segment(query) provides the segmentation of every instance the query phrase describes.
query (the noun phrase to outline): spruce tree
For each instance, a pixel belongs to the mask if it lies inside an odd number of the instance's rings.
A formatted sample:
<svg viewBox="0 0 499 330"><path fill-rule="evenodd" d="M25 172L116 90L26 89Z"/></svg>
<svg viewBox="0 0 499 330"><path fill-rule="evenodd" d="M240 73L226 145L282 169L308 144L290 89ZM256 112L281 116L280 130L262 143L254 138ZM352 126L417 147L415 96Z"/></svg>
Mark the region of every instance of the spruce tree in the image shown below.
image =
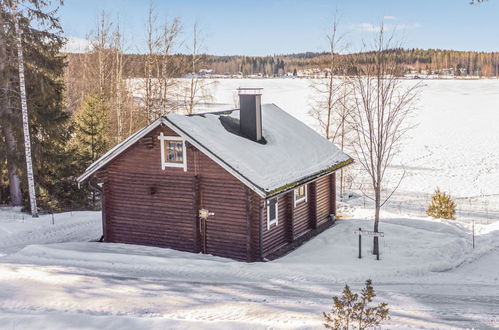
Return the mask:
<svg viewBox="0 0 499 330"><path fill-rule="evenodd" d="M83 169L87 167L101 156L108 149L107 128L108 124L107 111L107 107L104 100L101 96L93 95L89 95L85 100L81 109L76 116L76 121L75 134L73 138L73 141L79 161L84 168Z"/></svg>
<svg viewBox="0 0 499 330"><path fill-rule="evenodd" d="M78 173L83 173L85 168L97 160L103 153L107 151L109 144L107 136L108 126L107 107L103 97L91 94L85 100L82 107L76 115L75 131L71 145L77 161L75 167ZM88 201L92 207L96 207L96 191L90 191L88 186L83 186L80 192L82 194L77 196L81 198L82 204L89 206Z"/></svg>
<svg viewBox="0 0 499 330"><path fill-rule="evenodd" d="M32 146L33 168L36 184L36 189L40 197L39 203L41 208L52 208L59 209L72 207L71 196L77 188L74 178L75 173L71 172L72 154L68 148L67 142L70 137L69 115L63 108L63 72L65 65L65 57L60 55L60 50L65 42L54 5L60 4L61 1L25 0L19 2L19 26L22 33L22 48L24 52L25 72L28 114ZM9 186L15 186L14 174L19 174L22 179L23 191L27 191L23 138L19 93L19 78L17 61L16 40L13 17L10 12L15 0L0 1L0 13L3 21L2 30L2 41L0 45L0 53L5 52L6 63L0 73L0 81L5 88L0 105L0 126L9 128L12 136L3 130L3 139L13 141L8 148L7 160L9 168ZM26 195L24 195L24 205L28 205Z"/></svg>
<svg viewBox="0 0 499 330"><path fill-rule="evenodd" d="M435 218L439 218L448 219L452 220L455 219L455 210L456 206L455 203L449 195L443 192L437 187L434 193L430 204L426 212L428 216Z"/></svg>

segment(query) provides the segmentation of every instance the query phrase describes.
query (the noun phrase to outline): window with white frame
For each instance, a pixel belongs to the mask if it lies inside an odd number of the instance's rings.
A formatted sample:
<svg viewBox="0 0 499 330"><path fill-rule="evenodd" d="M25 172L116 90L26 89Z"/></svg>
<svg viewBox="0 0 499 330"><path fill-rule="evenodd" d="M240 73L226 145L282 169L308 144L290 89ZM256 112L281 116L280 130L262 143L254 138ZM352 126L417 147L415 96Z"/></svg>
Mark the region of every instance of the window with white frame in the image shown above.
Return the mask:
<svg viewBox="0 0 499 330"><path fill-rule="evenodd" d="M307 184L304 184L294 189L294 204L295 208L300 202L307 202Z"/></svg>
<svg viewBox="0 0 499 330"><path fill-rule="evenodd" d="M270 229L272 225L273 226L278 224L278 201L277 197L271 199L266 202L267 204L267 229Z"/></svg>
<svg viewBox="0 0 499 330"><path fill-rule="evenodd" d="M185 140L178 136L166 136L162 133L157 137L160 141L161 155L161 164L163 171L168 167L173 167L182 168L187 172Z"/></svg>

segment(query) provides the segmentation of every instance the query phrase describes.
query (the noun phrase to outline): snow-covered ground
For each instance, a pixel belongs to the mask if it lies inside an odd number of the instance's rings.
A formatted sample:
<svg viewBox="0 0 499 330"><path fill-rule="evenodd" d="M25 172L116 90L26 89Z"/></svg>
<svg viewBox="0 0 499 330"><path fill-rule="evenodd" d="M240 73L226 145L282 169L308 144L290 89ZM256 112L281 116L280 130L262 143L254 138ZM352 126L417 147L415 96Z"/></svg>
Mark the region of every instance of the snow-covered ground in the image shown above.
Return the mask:
<svg viewBox="0 0 499 330"><path fill-rule="evenodd" d="M38 218L32 218L31 215L20 212L19 208L4 207L0 207L0 256L17 251L30 244L38 244L68 242L97 240L102 236L101 219L96 212L74 212L50 214L42 215Z"/></svg>
<svg viewBox="0 0 499 330"><path fill-rule="evenodd" d="M59 224L52 225L50 216L42 216L40 223L26 218L10 234L5 231L14 214L20 219L20 212L0 212L4 230L0 236L2 242L11 237L12 246L1 245L6 254L0 258L0 329L146 329L184 328L235 329L285 328L298 329L321 328L321 312L330 309L332 296L339 294L346 282L357 290L367 278L373 279L379 300L390 303L392 319L385 325L390 328L499 328L497 309L499 302L499 223L476 226L476 249L471 248L472 239L469 224L426 218L406 217L384 212L381 227L385 234L381 241L381 260L377 262L370 252L371 241L366 237L363 241L363 258L358 260L358 237L353 233L357 228L370 229L370 209L350 209L354 218L337 221L334 226L283 258L270 262L249 264L211 256L150 247L94 242L100 235L100 213L86 212L56 214ZM35 231L45 233L30 245L22 236L29 237Z"/></svg>
<svg viewBox="0 0 499 330"><path fill-rule="evenodd" d="M396 181L404 165L408 174L393 201L382 214L381 260L377 262L370 252L371 240L363 238L363 259L358 259L356 228L372 229L372 211L356 189L340 208L344 216L334 226L286 256L272 262L247 264L222 258L149 247L95 242L101 237L100 212L76 212L42 216L36 220L12 208L0 208L0 329L200 329L321 328L321 313L330 309L333 294L338 296L346 282L357 291L369 277L373 279L379 300L389 303L392 317L386 328L469 328L484 329L499 328L499 221L499 173L499 132L495 127L499 121L499 113L495 108L499 102L499 80L466 81L425 81L414 122L418 124L391 170L391 180ZM276 104L313 127L314 123L308 113L310 90L306 79L222 79L213 85L215 98L209 106L213 109L233 108L236 87L264 87L263 102ZM436 185L458 198L458 221L436 220L421 216ZM476 220L476 246L473 250L470 219Z"/></svg>

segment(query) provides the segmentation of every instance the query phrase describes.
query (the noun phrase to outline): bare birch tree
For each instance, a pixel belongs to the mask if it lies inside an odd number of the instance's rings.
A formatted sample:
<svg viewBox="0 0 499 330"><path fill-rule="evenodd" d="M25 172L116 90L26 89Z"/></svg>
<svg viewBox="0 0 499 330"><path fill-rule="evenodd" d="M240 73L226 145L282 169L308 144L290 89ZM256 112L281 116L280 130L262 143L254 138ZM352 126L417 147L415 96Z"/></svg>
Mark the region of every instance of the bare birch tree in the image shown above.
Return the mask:
<svg viewBox="0 0 499 330"><path fill-rule="evenodd" d="M147 50L145 58L143 88L144 95L143 97L144 109L147 120L150 123L156 119L154 114L155 110L155 102L158 93L156 89L157 67L158 69L157 57L158 59L160 37L158 35L157 16L154 12L155 8L152 3L148 9L148 15L146 27L146 42Z"/></svg>
<svg viewBox="0 0 499 330"><path fill-rule="evenodd" d="M35 188L35 184L33 170L31 150L31 141L29 129L29 123L26 92L24 68L24 61L21 30L19 26L18 16L17 1L13 1L13 5L12 12L15 26L16 40L17 54L19 73L20 94L21 100L22 118L24 138L25 153L27 173L27 177L29 194L31 211L32 217L38 217L38 213Z"/></svg>
<svg viewBox="0 0 499 330"><path fill-rule="evenodd" d="M160 107L162 110L162 114L172 112L176 112L178 109L178 103L176 100L176 91L178 83L179 70L179 66L173 55L174 50L181 44L177 41L181 30L181 26L179 18L175 18L170 23L167 19L161 28L161 32L159 46L161 57L161 62L158 80L160 97Z"/></svg>
<svg viewBox="0 0 499 330"><path fill-rule="evenodd" d="M348 46L345 41L345 34L340 33L338 15L335 14L332 21L330 34L326 36L328 41L329 53L329 65L326 71L326 77L312 80L310 86L313 93L312 99L313 103L309 115L314 118L320 131L324 137L333 143L338 144L342 152L349 143L349 135L350 131L347 122L349 115L350 108L347 103L349 98L350 90L348 87L346 76L345 60L341 57L340 52L345 51ZM340 171L340 196L344 193L345 172L342 168Z"/></svg>
<svg viewBox="0 0 499 330"><path fill-rule="evenodd" d="M350 79L353 107L352 107L350 124L355 135L354 142L354 149L356 156L356 160L368 174L370 179L374 196L365 195L373 200L375 205L374 224L374 231L378 232L381 207L388 201L400 184L404 175L402 175L398 184L382 197L382 191L386 188L385 175L394 157L400 149L402 140L407 131L414 127L409 120L415 106L415 102L418 96L420 84L411 82L404 84L399 77L403 71L401 66L394 57L396 53L387 51L399 47L394 42L394 33L387 34L382 22L375 36L372 53L373 57L368 64L353 63L353 69L358 73ZM377 254L379 250L378 237L374 237L373 253Z"/></svg>
<svg viewBox="0 0 499 330"><path fill-rule="evenodd" d="M124 113L126 90L125 80L123 76L124 58L123 42L123 37L118 24L113 34L113 38L114 62L114 88L115 92L113 93L114 97L114 106L116 122L117 141L122 141L124 138Z"/></svg>
<svg viewBox="0 0 499 330"><path fill-rule="evenodd" d="M177 45L177 41L181 28L179 18L174 18L170 23L167 19L162 25L159 24L155 6L152 3L148 9L148 15L146 27L146 50L143 82L140 87L144 93L143 100L143 106L145 114L149 123L155 121L160 115L178 110L176 101L177 93L176 87L177 85L178 68L175 62L172 53Z"/></svg>
<svg viewBox="0 0 499 330"><path fill-rule="evenodd" d="M189 80L184 88L183 97L184 110L186 114L190 114L194 113L197 107L203 102L209 101L212 97L209 93L209 88L212 83L208 83L204 78L200 77L199 72L201 61L201 53L203 45L200 35L200 31L197 21L193 27L192 41L189 58L189 65L190 71L189 76Z"/></svg>
<svg viewBox="0 0 499 330"><path fill-rule="evenodd" d="M134 131L145 124L138 112L134 110L135 106L132 94L128 87L127 80L124 73L125 67L129 65L128 57L125 56L125 39L121 30L119 22L117 22L112 32L111 50L113 71L111 75L111 92L110 102L111 108L115 113L110 115L112 126L110 131L115 133L113 142L118 143L120 142Z"/></svg>

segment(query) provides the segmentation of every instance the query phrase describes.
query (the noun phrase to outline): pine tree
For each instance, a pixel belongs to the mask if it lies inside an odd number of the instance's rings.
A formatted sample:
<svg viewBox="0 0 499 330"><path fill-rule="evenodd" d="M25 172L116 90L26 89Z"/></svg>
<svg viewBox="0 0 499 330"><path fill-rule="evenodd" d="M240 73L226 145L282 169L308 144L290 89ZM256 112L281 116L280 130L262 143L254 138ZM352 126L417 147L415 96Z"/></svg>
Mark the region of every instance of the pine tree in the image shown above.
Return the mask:
<svg viewBox="0 0 499 330"><path fill-rule="evenodd" d="M330 313L323 313L325 321L324 326L330 329L340 329L345 330L349 329L352 323L353 323L354 307L355 302L358 300L358 294L353 293L350 289L348 285L346 285L342 293L342 297L340 298L336 296L333 299L334 305Z"/></svg>
<svg viewBox="0 0 499 330"><path fill-rule="evenodd" d="M369 305L373 300L376 296L371 280L367 280L365 288L362 289L359 302L354 305L355 314L358 326L358 329L366 329L371 328L378 327L381 322L389 318L389 309L387 303L381 303L378 305L373 307L369 307Z"/></svg>
<svg viewBox="0 0 499 330"><path fill-rule="evenodd" d="M451 219L451 220L455 219L455 210L456 206L455 203L449 195L443 192L437 187L434 193L430 204L426 212L428 216L435 218Z"/></svg>
<svg viewBox="0 0 499 330"><path fill-rule="evenodd" d="M334 305L331 312L323 314L325 320L324 325L326 328L347 330L353 328L359 329L359 330L377 327L384 321L389 319L389 309L387 303L381 303L376 306L369 307L376 295L371 280L366 280L365 287L361 291L360 295L351 291L347 284L342 293L342 297L333 297Z"/></svg>

